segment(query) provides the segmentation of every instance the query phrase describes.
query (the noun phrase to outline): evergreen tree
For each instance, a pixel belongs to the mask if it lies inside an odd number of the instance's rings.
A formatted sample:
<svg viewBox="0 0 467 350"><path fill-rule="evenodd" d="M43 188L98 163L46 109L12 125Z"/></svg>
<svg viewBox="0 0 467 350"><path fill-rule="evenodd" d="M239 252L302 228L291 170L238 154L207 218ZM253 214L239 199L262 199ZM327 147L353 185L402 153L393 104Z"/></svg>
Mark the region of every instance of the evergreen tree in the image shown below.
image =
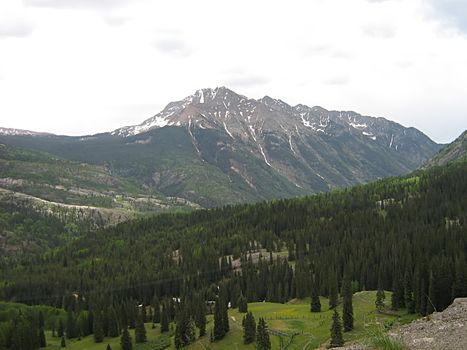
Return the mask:
<svg viewBox="0 0 467 350"><path fill-rule="evenodd" d="M38 320L38 324L39 332L38 336L39 342L39 347L42 348L46 347L46 339L44 329L45 325L44 318L42 311L39 311Z"/></svg>
<svg viewBox="0 0 467 350"><path fill-rule="evenodd" d="M238 311L241 313L247 313L248 311L248 306L247 299L242 295L244 294L240 294L240 296L238 299L237 303L238 307Z"/></svg>
<svg viewBox="0 0 467 350"><path fill-rule="evenodd" d="M464 255L460 255L462 256L455 260L455 275L454 282L452 288L452 299L460 297L464 297L467 296L467 263L465 260Z"/></svg>
<svg viewBox="0 0 467 350"><path fill-rule="evenodd" d="M116 337L120 335L118 320L117 314L114 308L111 308L110 313L109 311L108 328L108 336L111 337Z"/></svg>
<svg viewBox="0 0 467 350"><path fill-rule="evenodd" d="M160 324L161 322L161 333L164 333L169 331L169 320L168 313L164 302L162 305L161 319Z"/></svg>
<svg viewBox="0 0 467 350"><path fill-rule="evenodd" d="M407 309L407 312L411 314L415 313L415 305L413 292L412 287L412 282L410 277L408 273L406 273L404 281L404 289L405 305Z"/></svg>
<svg viewBox="0 0 467 350"><path fill-rule="evenodd" d="M66 337L69 339L76 338L78 335L75 316L71 310L68 310L67 314L66 329Z"/></svg>
<svg viewBox="0 0 467 350"><path fill-rule="evenodd" d="M160 304L159 300L155 295L153 302L153 307L154 311L153 314L153 322L156 323L160 323L161 321L161 317Z"/></svg>
<svg viewBox="0 0 467 350"><path fill-rule="evenodd" d="M376 298L375 305L378 311L381 312L384 306L385 293L383 292L385 291L380 288L379 287L376 294Z"/></svg>
<svg viewBox="0 0 467 350"><path fill-rule="evenodd" d="M428 295L426 309L426 313L429 314L434 313L432 312L436 311L435 304L435 280L433 272L430 273L429 284Z"/></svg>
<svg viewBox="0 0 467 350"><path fill-rule="evenodd" d="M391 306L393 310L397 310L401 308L405 307L405 296L403 283L401 281L401 277L397 274L394 278L393 282L391 300Z"/></svg>
<svg viewBox="0 0 467 350"><path fill-rule="evenodd" d="M94 315L93 322L93 333L94 341L95 343L99 343L103 342L104 338L103 322L102 317L102 311L98 311L93 314Z"/></svg>
<svg viewBox="0 0 467 350"><path fill-rule="evenodd" d="M263 318L259 318L256 335L256 348L259 350L267 350L271 349L271 344L267 327L267 325Z"/></svg>
<svg viewBox="0 0 467 350"><path fill-rule="evenodd" d="M338 315L337 309L334 309L334 312L332 320L331 333L331 339L330 346L331 348L335 347L339 347L343 345L344 343L342 331L342 327L339 314Z"/></svg>
<svg viewBox="0 0 467 350"><path fill-rule="evenodd" d="M64 348L66 347L66 343L65 338L63 335L61 338L61 347Z"/></svg>
<svg viewBox="0 0 467 350"><path fill-rule="evenodd" d="M229 320L227 303L226 302L222 302L224 303L221 303L222 309L222 322L224 329L224 333L228 333L230 329Z"/></svg>
<svg viewBox="0 0 467 350"><path fill-rule="evenodd" d="M63 321L60 317L59 322L57 333L57 336L61 338L62 337L64 336L64 326Z"/></svg>
<svg viewBox="0 0 467 350"><path fill-rule="evenodd" d="M256 333L256 323L253 314L249 311L244 317L242 322L244 333L243 337L244 343L245 344L249 344L255 341Z"/></svg>
<svg viewBox="0 0 467 350"><path fill-rule="evenodd" d="M131 337L128 330L128 327L124 327L123 330L120 340L120 349L123 350L132 350L132 342Z"/></svg>
<svg viewBox="0 0 467 350"><path fill-rule="evenodd" d="M109 343L106 348L106 350L112 350L111 346L110 345Z"/></svg>
<svg viewBox="0 0 467 350"><path fill-rule="evenodd" d="M175 344L175 348L178 349L182 348L192 343L195 339L195 335L194 326L186 310L183 309L178 311L176 322L175 335L174 340Z"/></svg>
<svg viewBox="0 0 467 350"><path fill-rule="evenodd" d="M143 343L147 341L146 331L143 319L143 312L139 312L136 320L135 331L135 342L138 343Z"/></svg>
<svg viewBox="0 0 467 350"><path fill-rule="evenodd" d="M223 307L218 299L215 304L214 311L214 328L213 332L214 340L216 341L222 339L225 335L224 318Z"/></svg>
<svg viewBox="0 0 467 350"><path fill-rule="evenodd" d="M47 346L45 334L44 329L42 326L39 330L39 347L41 348L45 348Z"/></svg>
<svg viewBox="0 0 467 350"><path fill-rule="evenodd" d="M141 314L143 322L144 323L148 322L147 321L147 316L146 307L143 302L141 309Z"/></svg>
<svg viewBox="0 0 467 350"><path fill-rule="evenodd" d="M319 295L318 286L315 279L312 284L311 291L311 303L310 308L311 312L321 312L321 305Z"/></svg>
<svg viewBox="0 0 467 350"><path fill-rule="evenodd" d="M196 315L196 323L195 321L196 327L200 328L199 329L199 336L202 337L206 334L206 326L207 322L206 315L206 307L204 299L200 299L198 303L198 305Z"/></svg>
<svg viewBox="0 0 467 350"><path fill-rule="evenodd" d="M352 290L350 278L347 272L344 277L342 286L343 308L343 327L345 332L350 331L354 328L353 324L354 318L353 320Z"/></svg>
<svg viewBox="0 0 467 350"><path fill-rule="evenodd" d="M329 309L333 309L337 306L338 302L338 284L337 277L335 272L334 272L330 274L329 281Z"/></svg>

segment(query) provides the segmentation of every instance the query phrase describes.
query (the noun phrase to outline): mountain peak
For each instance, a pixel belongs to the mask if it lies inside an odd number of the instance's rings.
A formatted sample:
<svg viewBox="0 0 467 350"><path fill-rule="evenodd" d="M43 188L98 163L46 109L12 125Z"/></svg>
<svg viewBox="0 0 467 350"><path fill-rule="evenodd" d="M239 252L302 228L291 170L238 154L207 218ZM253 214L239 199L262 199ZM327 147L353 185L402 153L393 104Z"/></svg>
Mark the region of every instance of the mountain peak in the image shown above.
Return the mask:
<svg viewBox="0 0 467 350"><path fill-rule="evenodd" d="M8 128L0 127L0 135L17 136L34 136L41 135L41 136L48 135L52 135L49 133L35 132L33 131L20 129Z"/></svg>

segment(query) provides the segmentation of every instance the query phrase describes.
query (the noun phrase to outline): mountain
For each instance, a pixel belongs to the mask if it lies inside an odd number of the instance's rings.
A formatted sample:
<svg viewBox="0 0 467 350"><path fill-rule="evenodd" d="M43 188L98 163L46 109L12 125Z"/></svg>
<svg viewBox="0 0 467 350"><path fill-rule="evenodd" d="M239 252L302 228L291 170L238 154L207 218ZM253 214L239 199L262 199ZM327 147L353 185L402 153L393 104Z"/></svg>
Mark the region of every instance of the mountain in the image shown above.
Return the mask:
<svg viewBox="0 0 467 350"><path fill-rule="evenodd" d="M440 150L441 151L423 165L423 168L429 168L435 166L441 166L453 161L457 161L462 160L467 158L467 129L455 140L450 144Z"/></svg>
<svg viewBox="0 0 467 350"><path fill-rule="evenodd" d="M0 135L26 136L35 136L48 135L52 135L48 133L43 133L26 130L19 129L9 128L0 127Z"/></svg>
<svg viewBox="0 0 467 350"><path fill-rule="evenodd" d="M2 202L9 202L21 207L33 207L38 212L53 214L58 217L64 217L64 221L76 221L92 219L97 226L112 224L127 219L136 213L149 212L161 212L168 208L172 209L188 207L190 203L184 200L174 198L170 200L153 190L149 191L126 179L113 174L103 166L99 166L67 160L47 153L13 147L0 144L0 198ZM81 211L81 218L73 219L69 211Z"/></svg>
<svg viewBox="0 0 467 350"><path fill-rule="evenodd" d="M1 143L48 152L67 159L105 167L112 173L169 197L180 197L205 207L216 206L231 203L258 201L316 193L363 183L387 176L405 174L418 167L439 150L439 146L417 129L407 128L383 118L366 117L354 112L329 111L323 108L301 105L291 106L280 100L266 96L258 100L250 99L224 87L213 89L202 89L180 101L169 103L160 113L138 125L121 128L109 133L80 137L48 135L0 135Z"/></svg>

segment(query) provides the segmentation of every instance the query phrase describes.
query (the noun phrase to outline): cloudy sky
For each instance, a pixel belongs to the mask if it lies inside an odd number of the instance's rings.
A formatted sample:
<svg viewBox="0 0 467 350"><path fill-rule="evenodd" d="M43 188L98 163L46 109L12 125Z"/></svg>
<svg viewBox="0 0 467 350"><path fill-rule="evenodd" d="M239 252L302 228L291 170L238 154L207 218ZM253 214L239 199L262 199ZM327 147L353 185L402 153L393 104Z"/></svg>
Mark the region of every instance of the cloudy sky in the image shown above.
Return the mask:
<svg viewBox="0 0 467 350"><path fill-rule="evenodd" d="M438 142L450 142L467 127L467 0L315 0L266 1L173 0L169 1L143 0L0 0L0 126L75 135L108 131L124 125L136 124L155 114L171 101L180 99L203 87L226 86L248 97L258 98L267 95L295 104L319 105L328 109L353 110L366 115L381 116L421 130Z"/></svg>

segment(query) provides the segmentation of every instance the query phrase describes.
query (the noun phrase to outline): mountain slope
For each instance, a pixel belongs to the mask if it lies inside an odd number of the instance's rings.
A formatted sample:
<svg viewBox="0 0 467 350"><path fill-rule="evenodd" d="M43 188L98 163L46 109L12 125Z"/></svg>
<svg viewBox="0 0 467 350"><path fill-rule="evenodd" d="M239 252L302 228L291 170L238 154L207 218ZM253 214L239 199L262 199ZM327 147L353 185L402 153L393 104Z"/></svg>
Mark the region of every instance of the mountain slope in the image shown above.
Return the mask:
<svg viewBox="0 0 467 350"><path fill-rule="evenodd" d="M71 137L48 135L0 135L0 142L45 151L69 159L103 166L118 175L168 196L181 197L206 207L238 202L257 201L315 193L366 182L386 176L405 174L418 167L438 150L439 146L418 130L405 127L385 119L368 117L352 112L328 111L320 107L292 106L267 96L259 100L249 99L221 86L215 89L202 89L180 101L170 103L163 111L139 125L120 128L111 133L82 137Z"/></svg>
<svg viewBox="0 0 467 350"><path fill-rule="evenodd" d="M49 207L76 208L105 208L113 210L120 209L120 215L123 219L128 217L129 213L122 215L122 213L129 212L162 211L169 207L189 207L186 201L175 199L169 200L162 195L153 190L149 191L128 180L115 175L103 166L98 166L66 160L46 153L13 147L0 144L0 183L1 197L4 202L8 197L12 201L21 200L23 207L28 199L32 203L42 202L47 203ZM111 224L112 220L104 222Z"/></svg>
<svg viewBox="0 0 467 350"><path fill-rule="evenodd" d="M441 166L453 161L463 160L467 158L467 129L455 140L450 144L445 147L437 154L427 162L423 166L423 168L429 168L435 166Z"/></svg>

